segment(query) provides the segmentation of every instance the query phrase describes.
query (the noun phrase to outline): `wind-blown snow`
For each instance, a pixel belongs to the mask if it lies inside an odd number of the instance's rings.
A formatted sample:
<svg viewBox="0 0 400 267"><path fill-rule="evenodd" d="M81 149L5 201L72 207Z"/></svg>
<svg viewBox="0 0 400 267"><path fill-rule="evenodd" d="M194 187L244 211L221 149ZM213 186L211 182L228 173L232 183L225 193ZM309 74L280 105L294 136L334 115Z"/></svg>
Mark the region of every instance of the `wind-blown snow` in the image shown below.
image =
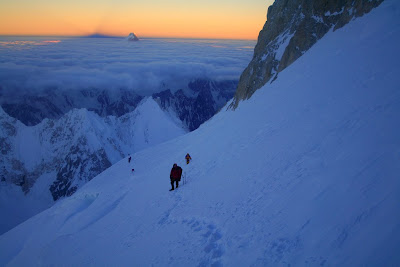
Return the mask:
<svg viewBox="0 0 400 267"><path fill-rule="evenodd" d="M400 127L398 123L400 115L400 67L399 63L400 27L400 3L395 0L386 0L377 9L334 32L330 32L298 60L280 73L280 79L258 91L248 100L240 103L236 111L223 111L195 131L182 137L134 154L135 175L130 174L127 159L122 160L88 183L72 197L61 202L10 231L0 236L0 265L61 265L208 266L325 265L329 266L398 265L400 261L398 246L400 239L400 163ZM169 171L175 161L182 166L188 183L169 193ZM185 166L184 157L188 151L194 161Z"/></svg>

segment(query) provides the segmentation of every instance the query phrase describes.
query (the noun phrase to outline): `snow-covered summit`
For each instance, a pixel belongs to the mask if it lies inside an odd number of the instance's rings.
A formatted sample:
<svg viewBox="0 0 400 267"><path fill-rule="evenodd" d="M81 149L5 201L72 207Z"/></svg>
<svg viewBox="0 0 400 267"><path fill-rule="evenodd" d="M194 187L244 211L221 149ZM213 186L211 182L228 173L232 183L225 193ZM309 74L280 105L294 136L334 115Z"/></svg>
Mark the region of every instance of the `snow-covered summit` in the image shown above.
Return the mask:
<svg viewBox="0 0 400 267"><path fill-rule="evenodd" d="M268 90L260 89L248 101L243 101L235 111L222 111L195 131L181 137L134 154L135 174L131 174L127 158L117 163L85 185L71 198L60 201L56 205L10 231L0 236L0 265L63 265L208 266L274 266L285 265L308 266L394 266L399 264L400 216L400 176L400 128L398 122L400 115L400 68L398 60L400 40L399 1L385 0L377 9L334 32L330 32L298 60L280 73L280 78L268 86ZM182 166L188 183L169 193L169 172L174 162ZM194 160L188 165L184 161L184 156L189 152Z"/></svg>
<svg viewBox="0 0 400 267"><path fill-rule="evenodd" d="M119 135L127 140L131 139L134 145L135 149L134 151L138 151L150 146L152 146L169 140L186 133L181 121L174 117L164 112L152 97L147 97L139 104L137 109L130 114L120 117L119 121L121 125Z"/></svg>
<svg viewBox="0 0 400 267"><path fill-rule="evenodd" d="M134 33L130 33L127 38L128 41L139 41L139 39Z"/></svg>

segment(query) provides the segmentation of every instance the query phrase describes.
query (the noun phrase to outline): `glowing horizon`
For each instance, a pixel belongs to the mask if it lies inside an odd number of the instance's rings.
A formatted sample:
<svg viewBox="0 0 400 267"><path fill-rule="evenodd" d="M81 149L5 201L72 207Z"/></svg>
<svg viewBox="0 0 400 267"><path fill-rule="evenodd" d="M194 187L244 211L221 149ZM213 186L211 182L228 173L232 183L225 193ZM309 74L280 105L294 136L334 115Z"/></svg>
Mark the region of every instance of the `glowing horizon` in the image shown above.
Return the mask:
<svg viewBox="0 0 400 267"><path fill-rule="evenodd" d="M181 38L237 39L246 39L255 40L266 20L267 8L274 0L249 0L245 2L236 0L222 0L217 2L209 0L184 2L180 0L163 1L159 0L137 1L118 0L114 1L107 0L89 1L84 2L76 0L63 1L37 0L33 3L27 0L5 0L0 3L0 35L41 36L83 36L98 33L117 36L126 36L132 31L140 38L158 37Z"/></svg>

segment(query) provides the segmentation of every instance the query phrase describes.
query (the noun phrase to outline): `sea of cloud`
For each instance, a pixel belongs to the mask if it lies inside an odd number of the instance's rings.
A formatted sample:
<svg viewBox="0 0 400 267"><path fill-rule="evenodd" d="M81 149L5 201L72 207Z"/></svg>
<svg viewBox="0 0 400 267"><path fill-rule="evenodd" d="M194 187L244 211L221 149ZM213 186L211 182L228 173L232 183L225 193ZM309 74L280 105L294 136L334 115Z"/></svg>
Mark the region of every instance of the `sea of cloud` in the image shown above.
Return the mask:
<svg viewBox="0 0 400 267"><path fill-rule="evenodd" d="M120 88L133 90L142 95L149 95L167 88L173 90L184 89L191 80L200 78L216 80L238 80L241 73L251 59L256 41L241 40L209 40L187 39L143 39L138 42L132 42L124 38L72 38L38 37L0 37L0 85L3 95L12 92L37 92L41 90L56 88L62 90L68 90L89 88L110 89Z"/></svg>

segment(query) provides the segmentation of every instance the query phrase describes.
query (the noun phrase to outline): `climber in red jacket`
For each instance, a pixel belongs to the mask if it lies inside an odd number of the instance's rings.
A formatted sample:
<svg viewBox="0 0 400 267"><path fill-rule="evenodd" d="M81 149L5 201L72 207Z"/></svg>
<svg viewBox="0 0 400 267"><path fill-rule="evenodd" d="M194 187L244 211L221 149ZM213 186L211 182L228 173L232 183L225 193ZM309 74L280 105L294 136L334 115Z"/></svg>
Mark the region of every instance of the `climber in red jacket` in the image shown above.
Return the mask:
<svg viewBox="0 0 400 267"><path fill-rule="evenodd" d="M172 189L170 189L170 191L174 190L174 182L176 182L176 188L178 188L179 184L180 179L181 181L182 169L182 168L175 163L174 164L171 170L170 177Z"/></svg>

